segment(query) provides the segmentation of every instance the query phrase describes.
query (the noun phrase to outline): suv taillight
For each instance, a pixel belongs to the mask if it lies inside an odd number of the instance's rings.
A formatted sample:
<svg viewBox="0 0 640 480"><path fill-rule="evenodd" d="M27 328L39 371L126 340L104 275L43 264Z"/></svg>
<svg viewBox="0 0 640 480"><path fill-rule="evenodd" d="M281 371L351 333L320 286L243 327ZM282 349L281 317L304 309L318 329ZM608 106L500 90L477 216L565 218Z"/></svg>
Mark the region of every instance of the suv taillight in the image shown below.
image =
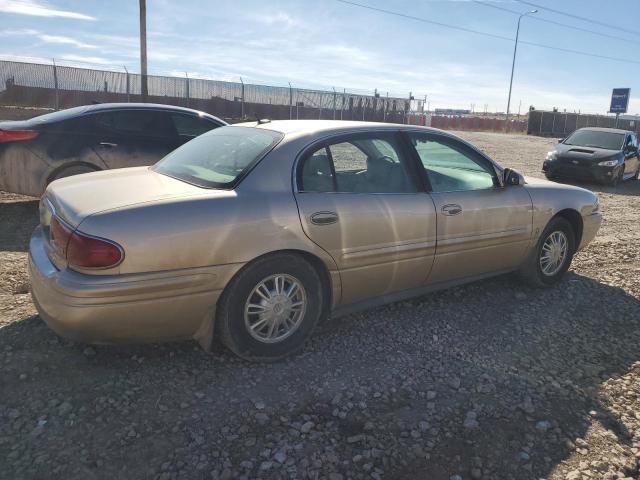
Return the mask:
<svg viewBox="0 0 640 480"><path fill-rule="evenodd" d="M8 142L29 140L37 137L39 133L37 131L25 130L0 130L0 143L4 143Z"/></svg>
<svg viewBox="0 0 640 480"><path fill-rule="evenodd" d="M90 236L77 231L74 231L58 218L53 215L49 230L51 243L67 261L71 266L75 266L83 268L109 268L117 265L123 260L123 252L122 248L113 242L108 240Z"/></svg>

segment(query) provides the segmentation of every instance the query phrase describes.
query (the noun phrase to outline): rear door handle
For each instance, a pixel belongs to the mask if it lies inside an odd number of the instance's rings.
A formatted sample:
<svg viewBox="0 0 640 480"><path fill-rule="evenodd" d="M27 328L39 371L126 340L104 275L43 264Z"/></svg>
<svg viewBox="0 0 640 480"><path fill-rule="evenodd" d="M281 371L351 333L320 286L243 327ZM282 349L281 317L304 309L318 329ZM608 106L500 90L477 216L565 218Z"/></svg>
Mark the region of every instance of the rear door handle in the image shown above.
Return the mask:
<svg viewBox="0 0 640 480"><path fill-rule="evenodd" d="M337 213L333 212L324 211L322 212L317 212L311 215L311 223L318 225L327 225L336 223L338 221L338 217Z"/></svg>
<svg viewBox="0 0 640 480"><path fill-rule="evenodd" d="M462 213L462 208L460 205L456 204L448 204L443 206L442 206L441 210L443 214L451 216L457 215L461 213Z"/></svg>
<svg viewBox="0 0 640 480"><path fill-rule="evenodd" d="M109 148L113 148L119 146L115 143L107 142L101 142L98 144L102 147Z"/></svg>

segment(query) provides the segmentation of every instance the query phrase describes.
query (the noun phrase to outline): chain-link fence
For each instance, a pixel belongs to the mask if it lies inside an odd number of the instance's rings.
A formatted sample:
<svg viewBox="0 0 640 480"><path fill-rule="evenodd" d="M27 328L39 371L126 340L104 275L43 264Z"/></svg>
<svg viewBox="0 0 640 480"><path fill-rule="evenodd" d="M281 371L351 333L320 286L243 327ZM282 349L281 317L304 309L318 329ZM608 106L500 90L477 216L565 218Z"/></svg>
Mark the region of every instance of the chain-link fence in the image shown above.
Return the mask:
<svg viewBox="0 0 640 480"><path fill-rule="evenodd" d="M291 119L332 119L382 121L404 123L406 115L411 107L416 105L416 101L403 98L374 95L364 95L345 92L302 89L291 87L279 87L192 78L147 75L148 93L147 102L168 104L188 107L208 112L229 120L252 118ZM141 102L141 74L136 74L65 66L6 61L0 61L0 105L59 109L99 102Z"/></svg>
<svg viewBox="0 0 640 480"><path fill-rule="evenodd" d="M602 115L533 110L529 112L528 119L527 133L535 135L564 137L577 129L587 127L597 127L616 128L640 132L640 127L639 122L633 120L625 119Z"/></svg>

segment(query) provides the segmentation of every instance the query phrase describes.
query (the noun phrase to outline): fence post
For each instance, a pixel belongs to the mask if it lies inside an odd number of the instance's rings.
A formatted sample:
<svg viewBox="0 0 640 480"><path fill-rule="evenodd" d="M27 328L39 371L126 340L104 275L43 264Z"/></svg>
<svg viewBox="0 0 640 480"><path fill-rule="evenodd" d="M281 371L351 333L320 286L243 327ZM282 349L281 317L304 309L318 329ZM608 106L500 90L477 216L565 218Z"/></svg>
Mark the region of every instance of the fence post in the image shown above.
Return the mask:
<svg viewBox="0 0 640 480"><path fill-rule="evenodd" d="M342 103L340 119L343 120L343 114L345 105L346 95L346 89L347 88L343 89Z"/></svg>
<svg viewBox="0 0 640 480"><path fill-rule="evenodd" d="M54 80L55 102L54 104L55 110L59 110L59 93L58 86L57 67L55 61L55 59L52 59L53 65L53 76Z"/></svg>
<svg viewBox="0 0 640 480"><path fill-rule="evenodd" d="M127 101L129 104L130 100L130 80L129 73L126 67L127 66L123 66L126 73L126 89Z"/></svg>
<svg viewBox="0 0 640 480"><path fill-rule="evenodd" d="M296 88L296 120L300 119L299 118L299 92Z"/></svg>
<svg viewBox="0 0 640 480"><path fill-rule="evenodd" d="M387 91L386 96L386 100L384 104L383 113L383 122L386 122L386 117L388 105L389 99L389 95Z"/></svg>
<svg viewBox="0 0 640 480"><path fill-rule="evenodd" d="M542 111L540 117L539 133L541 134L542 132L542 128L544 113L544 111Z"/></svg>
<svg viewBox="0 0 640 480"><path fill-rule="evenodd" d="M555 127L556 113L554 112L552 120L552 128L551 133L554 134L555 134Z"/></svg>
<svg viewBox="0 0 640 480"><path fill-rule="evenodd" d="M336 92L335 87L332 87L333 91L333 120L337 119L336 118Z"/></svg>
<svg viewBox="0 0 640 480"><path fill-rule="evenodd" d="M564 137L566 134L566 128L568 116L568 113L565 113L565 120L562 134L563 134Z"/></svg>
<svg viewBox="0 0 640 480"><path fill-rule="evenodd" d="M289 118L291 121L292 117L293 97L291 82L289 82L289 106Z"/></svg>
<svg viewBox="0 0 640 480"><path fill-rule="evenodd" d="M189 81L188 72L185 72L186 86L186 106L189 107L190 105L190 85Z"/></svg>
<svg viewBox="0 0 640 480"><path fill-rule="evenodd" d="M367 98L361 97L362 99L362 119L364 122L365 118L365 107L368 100Z"/></svg>
<svg viewBox="0 0 640 480"><path fill-rule="evenodd" d="M240 77L241 85L241 119L245 120L244 119L244 110L245 92L245 88L244 83L242 77Z"/></svg>

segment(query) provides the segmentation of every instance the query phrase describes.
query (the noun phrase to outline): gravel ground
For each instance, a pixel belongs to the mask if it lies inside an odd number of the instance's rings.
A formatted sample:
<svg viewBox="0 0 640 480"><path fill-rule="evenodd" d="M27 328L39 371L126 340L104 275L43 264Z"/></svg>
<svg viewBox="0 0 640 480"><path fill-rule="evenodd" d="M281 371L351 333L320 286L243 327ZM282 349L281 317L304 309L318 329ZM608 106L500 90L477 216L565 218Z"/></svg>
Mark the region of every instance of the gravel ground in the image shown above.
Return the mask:
<svg viewBox="0 0 640 480"><path fill-rule="evenodd" d="M640 434L640 182L629 182L615 189L590 185L600 196L605 219L597 240L576 258L569 274L557 288L542 291L525 288L510 275L325 322L302 354L281 363L266 365L247 364L220 349L208 355L192 343L116 347L79 345L56 337L38 318L30 299L26 262L27 237L37 222L37 203L32 199L0 193L0 479L64 478L199 479L263 478L356 479L592 479L639 478ZM553 143L550 139L513 135L462 133L503 164L539 177L542 159Z"/></svg>

